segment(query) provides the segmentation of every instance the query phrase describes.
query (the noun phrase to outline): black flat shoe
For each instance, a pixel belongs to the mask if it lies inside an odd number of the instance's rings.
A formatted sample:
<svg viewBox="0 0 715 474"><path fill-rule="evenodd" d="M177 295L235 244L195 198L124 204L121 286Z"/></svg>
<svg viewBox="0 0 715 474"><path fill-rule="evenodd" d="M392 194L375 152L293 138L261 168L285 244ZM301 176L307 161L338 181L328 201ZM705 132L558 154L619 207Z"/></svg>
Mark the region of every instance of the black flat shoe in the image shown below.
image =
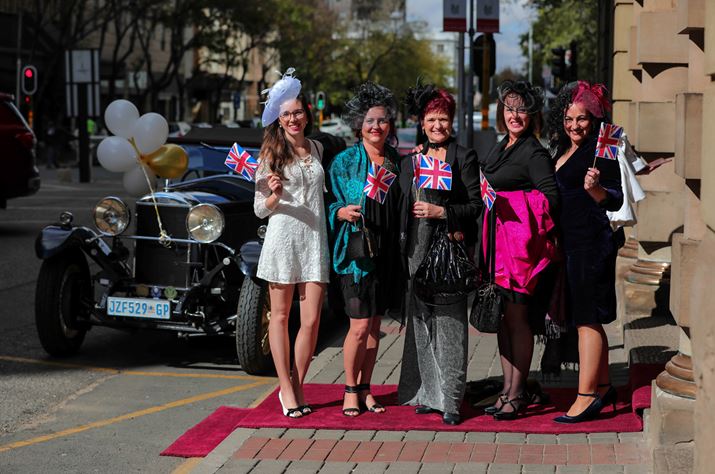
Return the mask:
<svg viewBox="0 0 715 474"><path fill-rule="evenodd" d="M434 413L437 410L432 409L431 407L420 405L419 405L415 407L415 413L419 415Z"/></svg>
<svg viewBox="0 0 715 474"><path fill-rule="evenodd" d="M359 407L348 407L342 409L343 415L350 417L356 417L360 415L361 411ZM344 393L357 394L358 392L358 386L351 386L345 385Z"/></svg>
<svg viewBox="0 0 715 474"><path fill-rule="evenodd" d="M442 420L444 424L451 425L457 425L459 424L461 420L460 415L459 413L444 413L442 417Z"/></svg>
<svg viewBox="0 0 715 474"><path fill-rule="evenodd" d="M594 399L588 407L578 415L572 416L565 414L554 419L555 423L572 424L591 420L597 417L603 408L604 407L602 398L600 397L598 393L578 393L579 396L584 396L593 397Z"/></svg>
<svg viewBox="0 0 715 474"><path fill-rule="evenodd" d="M493 419L500 421L510 421L516 419L520 412L525 412L529 404L526 393L522 393L512 399L508 400L506 404L502 406L502 409L493 414ZM511 407L512 411L504 411L504 409L507 405Z"/></svg>

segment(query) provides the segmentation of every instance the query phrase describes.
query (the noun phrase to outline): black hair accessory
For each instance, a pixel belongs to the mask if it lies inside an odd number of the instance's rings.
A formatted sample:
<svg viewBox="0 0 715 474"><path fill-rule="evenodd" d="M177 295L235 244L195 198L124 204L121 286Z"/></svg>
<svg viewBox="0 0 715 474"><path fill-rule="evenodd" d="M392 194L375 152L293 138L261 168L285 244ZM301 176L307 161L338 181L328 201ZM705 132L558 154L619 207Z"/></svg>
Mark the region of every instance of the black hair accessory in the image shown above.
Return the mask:
<svg viewBox="0 0 715 474"><path fill-rule="evenodd" d="M544 93L542 88L533 85L527 81L519 81L505 80L497 89L499 101L503 104L507 96L511 94L515 94L522 98L524 102L524 106L527 110L529 114L533 114L539 111L543 108L544 100Z"/></svg>
<svg viewBox="0 0 715 474"><path fill-rule="evenodd" d="M345 105L345 110L342 116L343 120L350 126L352 130L360 130L366 114L370 108L381 106L385 108L389 119L395 119L397 106L393 93L388 88L372 82L368 81L358 87L354 95Z"/></svg>
<svg viewBox="0 0 715 474"><path fill-rule="evenodd" d="M407 109L408 114L418 116L420 116L431 99L435 97L437 90L436 86L433 84L429 84L423 85L419 77L415 86L407 89L404 102Z"/></svg>

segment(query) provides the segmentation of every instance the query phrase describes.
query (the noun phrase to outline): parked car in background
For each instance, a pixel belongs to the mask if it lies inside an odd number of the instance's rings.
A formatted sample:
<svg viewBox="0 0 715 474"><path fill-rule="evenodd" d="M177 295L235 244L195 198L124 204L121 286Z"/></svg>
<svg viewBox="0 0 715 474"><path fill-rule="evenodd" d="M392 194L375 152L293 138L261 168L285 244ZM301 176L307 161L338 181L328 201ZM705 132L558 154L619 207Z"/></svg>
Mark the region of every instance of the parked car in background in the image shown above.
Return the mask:
<svg viewBox="0 0 715 474"><path fill-rule="evenodd" d="M186 122L181 121L177 122L169 122L169 137L181 137L187 134L191 130L191 126Z"/></svg>
<svg viewBox="0 0 715 474"><path fill-rule="evenodd" d="M38 169L35 162L37 141L34 133L14 104L14 97L8 94L0 93L0 148L1 152L0 165L2 169L0 176L0 208L6 208L7 199L35 194L39 189L41 182Z"/></svg>
<svg viewBox="0 0 715 474"><path fill-rule="evenodd" d="M151 329L168 331L184 336L234 336L239 363L247 373L258 374L272 370L272 361L268 339L268 324L271 312L266 282L255 277L267 221L256 218L253 210L254 184L232 173L224 164L229 147L236 141L256 157L262 138L261 130L218 127L210 129L193 128L186 136L168 140L181 146L189 153L189 168L183 177L151 195L140 197L133 206L120 197L108 196L99 201L93 211L94 228L74 225L70 211L61 212L58 222L44 227L36 242L36 254L42 261L36 288L35 320L40 342L49 354L59 357L70 355L78 351L88 330L95 325L134 330ZM325 145L324 164L346 146L341 140L325 134L312 136ZM331 285L326 300L327 316L344 314L340 290Z"/></svg>
<svg viewBox="0 0 715 474"><path fill-rule="evenodd" d="M417 131L416 127L411 127L409 128L397 128L396 133L398 141L397 148L398 151L401 156L411 153L413 149L416 145L416 135Z"/></svg>
<svg viewBox="0 0 715 474"><path fill-rule="evenodd" d="M327 133L341 138L350 140L354 138L354 134L348 125L340 118L330 118L332 119L325 120L319 128L321 132Z"/></svg>

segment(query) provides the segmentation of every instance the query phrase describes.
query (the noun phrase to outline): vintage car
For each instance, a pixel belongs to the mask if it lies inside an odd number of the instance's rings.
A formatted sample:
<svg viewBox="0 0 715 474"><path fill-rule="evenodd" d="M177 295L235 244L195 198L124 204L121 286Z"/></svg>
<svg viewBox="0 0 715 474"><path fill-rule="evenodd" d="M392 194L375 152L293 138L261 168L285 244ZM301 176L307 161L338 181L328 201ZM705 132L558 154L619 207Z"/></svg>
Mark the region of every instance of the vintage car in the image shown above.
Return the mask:
<svg viewBox="0 0 715 474"><path fill-rule="evenodd" d="M180 335L234 335L239 362L245 371L252 374L263 373L273 368L267 336L270 310L266 283L256 278L256 269L267 222L258 219L253 212L254 184L228 172L223 163L230 145L236 140L250 152L256 152L262 138L259 130L225 129L198 129L173 140L189 151L189 168L183 178L154 193L137 199L133 211L122 198L111 196L100 199L93 212L95 229L74 225L71 212L62 212L57 223L44 228L36 241L36 252L42 263L36 288L36 326L43 348L54 357L68 356L78 351L88 330L94 325L125 329L152 329L172 331ZM315 138L324 144L326 162L345 146L341 139L319 133Z"/></svg>

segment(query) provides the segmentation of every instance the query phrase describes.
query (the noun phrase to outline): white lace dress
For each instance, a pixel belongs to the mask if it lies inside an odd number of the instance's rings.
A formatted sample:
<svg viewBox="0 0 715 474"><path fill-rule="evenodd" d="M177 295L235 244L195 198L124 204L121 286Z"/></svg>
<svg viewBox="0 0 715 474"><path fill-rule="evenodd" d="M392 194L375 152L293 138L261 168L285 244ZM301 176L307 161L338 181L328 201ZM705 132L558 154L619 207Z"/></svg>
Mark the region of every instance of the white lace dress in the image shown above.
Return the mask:
<svg viewBox="0 0 715 474"><path fill-rule="evenodd" d="M270 170L267 166L259 165L256 175L256 189L254 203L255 214L260 218L269 217L266 235L258 264L257 277L273 283L289 284L303 282L320 282L327 283L329 279L329 254L325 211L323 197L324 189L324 173L320 159L322 152L322 145L311 140L311 154L303 159L297 158L284 168L283 194L276 208L270 211L264 203L271 193L267 181Z"/></svg>

